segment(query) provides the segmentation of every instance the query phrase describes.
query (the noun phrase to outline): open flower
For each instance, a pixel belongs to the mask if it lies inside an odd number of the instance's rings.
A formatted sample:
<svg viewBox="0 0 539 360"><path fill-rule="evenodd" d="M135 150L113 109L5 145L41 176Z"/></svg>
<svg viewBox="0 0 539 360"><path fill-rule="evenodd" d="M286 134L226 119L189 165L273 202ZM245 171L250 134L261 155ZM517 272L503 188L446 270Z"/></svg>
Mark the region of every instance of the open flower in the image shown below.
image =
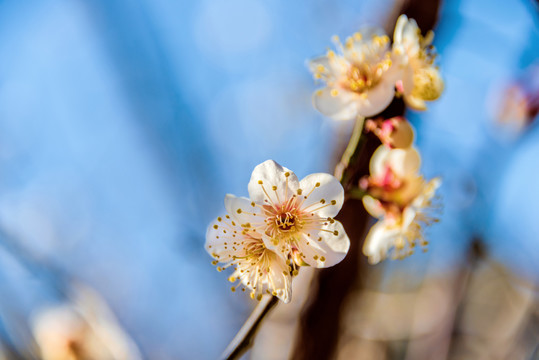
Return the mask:
<svg viewBox="0 0 539 360"><path fill-rule="evenodd" d="M251 290L251 297L261 300L262 294L267 293L273 294L286 303L291 300L291 270L286 259L281 254L271 250L266 247L261 234L242 228L238 223L242 220L237 218L237 214L233 213L219 217L208 227L206 238L206 249L214 258L213 264L224 263L216 269L220 271L232 266L235 270L228 280L234 283L238 282L244 292L246 288ZM232 195L227 195L225 203L235 200L228 200ZM238 285L234 285L231 291L236 291Z"/></svg>
<svg viewBox="0 0 539 360"><path fill-rule="evenodd" d="M397 83L397 90L404 95L404 99L408 106L417 110L425 110L426 106L425 101L432 101L437 99L441 94L444 88L444 84L438 69L434 64L435 56L431 51L432 48L431 43L434 35L431 30L424 38L414 19L407 19L406 15L401 15L397 21L394 33L393 42L393 56L396 64L402 71L400 73L402 77Z"/></svg>
<svg viewBox="0 0 539 360"><path fill-rule="evenodd" d="M376 263L385 258L389 251L394 248L394 256L400 258L411 254L417 243L425 247L428 243L424 238L423 233L424 227L438 220L431 215L435 207L432 202L436 190L442 182L438 177L428 182L418 174L420 163L419 153L414 148L400 149L390 149L383 145L376 150L371 159L370 166L370 176L362 180L361 185L367 193L363 198L363 203L367 211L374 217L380 219L369 231L363 249L364 254L368 256L371 263Z"/></svg>
<svg viewBox="0 0 539 360"><path fill-rule="evenodd" d="M243 286L252 290L252 297L260 298L264 292L273 294L287 303L290 299L291 275L297 275L299 266L327 267L339 263L348 252L350 242L341 223L333 218L339 212L344 200L344 191L338 180L331 175L322 173L312 174L299 181L295 174L272 160L269 160L255 167L248 185L250 199L229 195L225 196L225 205L228 215L220 217L209 226L206 237L206 249L215 258L214 266L220 262L225 264L220 270L233 266L235 271L230 278L231 282L240 281Z"/></svg>
<svg viewBox="0 0 539 360"><path fill-rule="evenodd" d="M254 168L248 187L251 202L243 202L239 197L233 208L237 212L244 214L246 222L242 226L253 231L265 234L270 241L268 245L285 256L291 257L296 266L309 265L317 267L328 267L339 263L349 250L349 240L341 223L333 218L341 209L344 199L344 191L339 181L331 175L323 173L318 173L309 175L300 181L292 171L281 166L272 160L268 160Z"/></svg>
<svg viewBox="0 0 539 360"><path fill-rule="evenodd" d="M377 31L369 30L363 33L356 33L351 37L347 38L343 46L336 37L335 41L340 51L338 54L331 50L325 55L311 60L308 65L315 78L323 80L326 84L325 88L316 91L313 97L313 101L315 108L325 115L337 120L347 120L359 116L368 117L379 113L387 107L394 97L397 75L393 70L388 36L384 35Z"/></svg>
<svg viewBox="0 0 539 360"><path fill-rule="evenodd" d="M441 182L440 178L435 178L427 183L423 182L420 191L412 201L398 212L392 212L390 216L384 216L385 214L379 212L380 206L374 203L372 207L366 207L373 216L381 218L370 230L365 240L363 248L364 255L368 256L370 264L375 264L384 259L393 250L393 258L402 258L412 254L417 244L421 245L424 249L428 244L423 234L424 228L439 220L431 215L433 207L432 201L436 189L440 186Z"/></svg>

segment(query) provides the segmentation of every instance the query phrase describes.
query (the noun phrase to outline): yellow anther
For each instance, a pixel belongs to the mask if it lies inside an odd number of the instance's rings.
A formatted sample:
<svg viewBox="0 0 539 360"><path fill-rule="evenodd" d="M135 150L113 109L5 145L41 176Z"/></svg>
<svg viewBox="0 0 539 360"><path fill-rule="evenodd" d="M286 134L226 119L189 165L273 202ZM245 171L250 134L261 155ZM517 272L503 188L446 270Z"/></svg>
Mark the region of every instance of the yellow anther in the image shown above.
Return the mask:
<svg viewBox="0 0 539 360"><path fill-rule="evenodd" d="M239 207L237 210L238 215L239 214L243 213L242 212L242 211Z"/></svg>
<svg viewBox="0 0 539 360"><path fill-rule="evenodd" d="M223 218L219 217L217 219L219 222L223 220L221 219Z"/></svg>
<svg viewBox="0 0 539 360"><path fill-rule="evenodd" d="M214 229L218 229L218 225L214 225L213 227Z"/></svg>
<svg viewBox="0 0 539 360"><path fill-rule="evenodd" d="M236 291L236 288L235 287L231 287L231 291L234 292Z"/></svg>
<svg viewBox="0 0 539 360"><path fill-rule="evenodd" d="M285 177L289 177L290 176L290 172L285 172L284 176L285 174Z"/></svg>
<svg viewBox="0 0 539 360"><path fill-rule="evenodd" d="M324 204L326 202L325 199L321 199L320 202L322 204Z"/></svg>
<svg viewBox="0 0 539 360"><path fill-rule="evenodd" d="M273 185L272 188L273 191L276 191L277 190L277 186Z"/></svg>
<svg viewBox="0 0 539 360"><path fill-rule="evenodd" d="M297 194L300 195L302 194L302 189L297 189Z"/></svg>
<svg viewBox="0 0 539 360"><path fill-rule="evenodd" d="M330 96L336 97L339 93L337 89L332 89L330 93L332 95Z"/></svg>
<svg viewBox="0 0 539 360"><path fill-rule="evenodd" d="M336 230L332 233L336 236L340 235L338 234L340 233Z"/></svg>
<svg viewBox="0 0 539 360"><path fill-rule="evenodd" d="M332 200L331 203L331 205L336 205L336 200Z"/></svg>
<svg viewBox="0 0 539 360"><path fill-rule="evenodd" d="M359 41L363 40L362 39L362 34L359 32L357 32L353 34L353 36L354 40Z"/></svg>
<svg viewBox="0 0 539 360"><path fill-rule="evenodd" d="M324 262L326 260L324 256L321 256L320 259L320 261Z"/></svg>
<svg viewBox="0 0 539 360"><path fill-rule="evenodd" d="M317 260L319 258L318 255L314 255L313 258L315 260Z"/></svg>
<svg viewBox="0 0 539 360"><path fill-rule="evenodd" d="M211 262L213 266L214 265L217 265L219 263L217 262L219 261L215 260Z"/></svg>
<svg viewBox="0 0 539 360"><path fill-rule="evenodd" d="M318 182L315 184L315 187L320 187L321 184Z"/></svg>
<svg viewBox="0 0 539 360"><path fill-rule="evenodd" d="M264 181L260 180L259 179L258 184L263 184L263 182Z"/></svg>

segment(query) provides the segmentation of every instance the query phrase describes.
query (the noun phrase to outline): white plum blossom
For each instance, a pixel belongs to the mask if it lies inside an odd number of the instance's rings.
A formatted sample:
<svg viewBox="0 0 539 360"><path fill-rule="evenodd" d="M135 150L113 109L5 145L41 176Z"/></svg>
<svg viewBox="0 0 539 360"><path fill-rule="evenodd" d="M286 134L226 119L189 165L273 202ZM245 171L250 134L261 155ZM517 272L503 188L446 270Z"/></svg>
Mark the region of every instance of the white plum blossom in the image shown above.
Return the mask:
<svg viewBox="0 0 539 360"><path fill-rule="evenodd" d="M401 79L397 83L397 89L402 94L407 105L417 110L425 110L426 106L425 101L432 101L437 99L441 94L445 85L438 69L434 64L435 56L431 51L432 47L431 45L434 35L430 30L424 38L415 20L406 18L406 15L401 15L398 19L395 27L393 39L393 57L395 61L395 66L400 68Z"/></svg>
<svg viewBox="0 0 539 360"><path fill-rule="evenodd" d="M217 268L220 271L232 266L235 270L228 280L234 283L238 282L244 292L246 288L251 290L251 297L260 300L263 293L269 293L288 303L291 298L291 279L290 268L286 259L280 254L271 250L266 247L261 234L242 228L238 223L242 220L237 218L237 214L232 213L218 218L208 227L206 238L206 249L214 258L213 264L225 263ZM229 204L235 198L228 194L225 199L225 204ZM236 292L237 284L230 289Z"/></svg>
<svg viewBox="0 0 539 360"><path fill-rule="evenodd" d="M432 211L433 205L432 200L435 194L436 189L440 186L441 182L440 178L435 178L428 182L422 182L421 191L412 201L397 213L394 213L390 216L380 211L383 207L378 204L374 204L366 207L370 214L381 219L370 229L365 241L363 248L364 255L368 256L370 264L375 264L384 259L393 248L393 258L402 258L411 255L417 243L425 249L429 242L424 237L424 228L439 220L430 214Z"/></svg>
<svg viewBox="0 0 539 360"><path fill-rule="evenodd" d="M255 167L248 185L250 199L226 195L225 206L228 214L210 225L207 234L206 249L216 259L214 264L224 261L225 265L217 270L232 266L236 269L230 281L239 280L243 286L253 290L252 294L258 298L264 292L273 294L286 302L290 300L290 291L291 276L297 275L299 266L328 267L340 262L348 252L350 241L341 223L334 218L341 208L344 200L344 191L339 181L333 176L323 173L311 174L300 181L293 172L271 160L269 160Z"/></svg>
<svg viewBox="0 0 539 360"><path fill-rule="evenodd" d="M379 220L370 230L366 238L363 249L364 254L368 256L371 263L377 263L386 257L393 248L394 257L400 258L410 255L416 245L426 246L427 242L424 238L423 231L425 227L438 220L431 215L435 207L432 201L441 182L440 178L435 178L427 182L418 172L420 161L419 153L414 148L398 149L390 149L383 145L376 150L371 159L370 166L370 176L362 181L362 186L368 194L363 197L363 203L366 209L371 215Z"/></svg>
<svg viewBox="0 0 539 360"><path fill-rule="evenodd" d="M335 37L339 53L329 50L326 55L311 60L308 65L315 78L323 80L327 86L314 92L313 101L315 108L323 114L337 120L349 120L359 116L364 117L372 116L381 112L391 103L395 93L395 84L399 76L392 65L391 53L389 49L389 38L380 31L370 29L362 33L356 33L350 37L342 44Z"/></svg>
<svg viewBox="0 0 539 360"><path fill-rule="evenodd" d="M138 360L142 358L136 346L120 326L110 310L98 294L91 289L81 284L71 284L70 293L71 300L40 309L32 315L31 328L39 353L39 358L45 360L72 360L95 359L126 360Z"/></svg>

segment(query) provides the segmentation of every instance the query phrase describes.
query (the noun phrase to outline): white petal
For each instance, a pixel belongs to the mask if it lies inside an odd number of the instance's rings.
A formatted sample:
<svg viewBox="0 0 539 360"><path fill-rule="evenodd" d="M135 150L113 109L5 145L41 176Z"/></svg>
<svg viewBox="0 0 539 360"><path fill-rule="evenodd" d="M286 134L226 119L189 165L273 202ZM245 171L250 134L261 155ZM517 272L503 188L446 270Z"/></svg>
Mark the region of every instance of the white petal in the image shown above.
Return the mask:
<svg viewBox="0 0 539 360"><path fill-rule="evenodd" d="M297 244L300 251L304 255L303 260L310 265L319 268L329 267L337 264L343 260L349 249L350 245L350 241L342 225L339 221L335 221L331 224L323 228L328 231L321 231L316 237L314 233L310 237L306 236L298 240Z"/></svg>
<svg viewBox="0 0 539 360"><path fill-rule="evenodd" d="M401 149L394 149L390 151L388 159L388 164L397 176L404 177L416 174L419 169L421 162L421 158L419 153L416 149L412 147L413 148Z"/></svg>
<svg viewBox="0 0 539 360"><path fill-rule="evenodd" d="M421 158L418 151L414 147L403 149L390 149L383 145L380 145L372 156L369 165L369 170L372 176L376 178L379 177L384 176L387 167L390 167L397 176L402 178L408 176L413 175L418 171L421 162Z"/></svg>
<svg viewBox="0 0 539 360"><path fill-rule="evenodd" d="M385 212L380 201L368 195L366 195L362 197L363 204L368 213L372 216L379 219L383 217L385 214Z"/></svg>
<svg viewBox="0 0 539 360"><path fill-rule="evenodd" d="M291 287L292 279L290 275L289 268L285 261L280 258L277 254L273 253L273 255L271 258L271 264L269 276L271 277L270 287L276 292L276 296L284 302L286 303L290 302L292 294L292 289Z"/></svg>
<svg viewBox="0 0 539 360"><path fill-rule="evenodd" d="M259 204L269 204L273 203L277 204L283 202L293 194L296 194L299 184L297 176L291 171L272 160L268 160L256 166L252 173L250 181L248 185L248 190L251 200ZM276 190L272 190L275 185Z"/></svg>
<svg viewBox="0 0 539 360"><path fill-rule="evenodd" d="M388 252L393 245L396 237L399 233L398 229L388 227L385 221L381 220L372 226L365 240L363 247L363 253L368 256L370 264L375 264L382 260L386 257Z"/></svg>
<svg viewBox="0 0 539 360"><path fill-rule="evenodd" d="M256 214L260 213L260 208L256 206L252 206L255 204L250 200L243 197L237 197L228 193L225 197L224 202L226 210L231 217L238 222L240 222L236 224L239 226L243 224L256 222L261 221L261 217L257 217Z"/></svg>
<svg viewBox="0 0 539 360"><path fill-rule="evenodd" d="M376 178L381 177L385 175L388 159L388 156L391 149L384 145L380 145L375 151L371 157L369 164L369 171L371 175Z"/></svg>
<svg viewBox="0 0 539 360"><path fill-rule="evenodd" d="M360 99L358 95L342 89L333 89L328 87L316 91L313 95L313 106L323 114L336 120L341 121L353 119L357 116L358 99Z"/></svg>
<svg viewBox="0 0 539 360"><path fill-rule="evenodd" d="M237 239L234 237L241 233L241 228L231 226L231 224L227 223L225 216L222 216L213 221L208 227L206 235L205 249L212 257L220 262L225 262L232 261L232 256L243 256L243 248L239 247L234 248L231 244Z"/></svg>
<svg viewBox="0 0 539 360"><path fill-rule="evenodd" d="M344 201L344 189L338 180L332 175L324 173L316 173L307 176L300 181L299 187L302 191L303 196L307 196L303 204L302 209L308 209L305 211L313 212L321 217L333 217L337 215L341 208ZM314 210L323 206L326 206L316 211Z"/></svg>
<svg viewBox="0 0 539 360"><path fill-rule="evenodd" d="M393 39L394 43L400 44L401 43L403 39L402 37L404 29L408 22L408 19L406 15L402 14L397 20L395 27Z"/></svg>
<svg viewBox="0 0 539 360"><path fill-rule="evenodd" d="M383 111L390 104L394 97L395 91L395 83L389 79L387 79L366 92L366 96L364 97L358 96L358 107L357 111L360 116L369 117L377 114Z"/></svg>

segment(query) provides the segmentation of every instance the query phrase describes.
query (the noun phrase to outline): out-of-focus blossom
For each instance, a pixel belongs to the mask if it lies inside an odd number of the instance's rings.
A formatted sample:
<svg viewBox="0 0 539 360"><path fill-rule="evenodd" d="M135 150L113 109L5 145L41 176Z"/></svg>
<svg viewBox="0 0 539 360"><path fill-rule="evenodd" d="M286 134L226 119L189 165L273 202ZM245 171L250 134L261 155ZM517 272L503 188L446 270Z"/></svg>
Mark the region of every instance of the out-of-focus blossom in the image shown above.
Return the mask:
<svg viewBox="0 0 539 360"><path fill-rule="evenodd" d="M365 129L374 133L380 140L383 144L390 148L408 148L413 144L414 136L414 132L412 127L408 121L404 118L399 116L388 119L368 119L365 123Z"/></svg>
<svg viewBox="0 0 539 360"><path fill-rule="evenodd" d="M435 56L431 51L433 49L431 45L434 35L430 30L424 38L414 19L408 19L406 15L401 15L398 19L395 27L393 41L393 54L396 66L401 70L400 74L401 78L397 83L397 90L402 94L407 105L416 110L426 110L426 105L425 101L432 101L437 99L441 94L445 85L438 69L434 64Z"/></svg>
<svg viewBox="0 0 539 360"><path fill-rule="evenodd" d="M389 149L382 144L374 153L370 163L370 170L371 174L368 178L362 179L361 186L367 193L363 198L363 202L366 209L371 215L379 220L368 233L363 249L364 254L368 256L371 263L376 263L385 258L393 247L395 257L403 257L411 254L417 243L423 246L428 245L423 235L423 228L438 220L431 215L433 208L432 200L441 181L438 177L427 182L424 178L417 173L420 165L420 155L414 148L400 149Z"/></svg>
<svg viewBox="0 0 539 360"><path fill-rule="evenodd" d="M42 360L82 360L93 359L132 360L140 359L140 355L132 342L119 326L106 306L93 291L80 287L76 290L74 303L65 303L41 310L34 316L32 329Z"/></svg>
<svg viewBox="0 0 539 360"><path fill-rule="evenodd" d="M238 279L246 286L254 290L258 297L262 290L276 294L284 301L288 301L290 297L290 283L288 274L296 275L300 266L328 267L339 263L347 253L350 243L342 224L333 218L339 212L344 200L344 191L338 180L331 175L322 173L312 174L299 181L295 174L272 160L268 160L254 168L248 187L250 199L227 195L224 200L228 215L209 226L206 248L217 260L226 262L230 266L236 266L232 281ZM249 269L249 275L244 274Z"/></svg>
<svg viewBox="0 0 539 360"><path fill-rule="evenodd" d="M436 189L440 186L441 182L440 178L435 178L426 183L422 179L418 180L420 185L420 190L416 197L411 200L411 202L397 212L393 211L389 212L387 217L385 212L380 219L370 230L365 240L363 251L368 258L370 263L374 264L385 258L392 248L394 248L394 258L400 258L411 255L415 246L418 244L424 247L428 244L423 235L424 227L428 226L438 220L430 215L432 204L432 198L434 197ZM372 207L377 210L367 208L372 215L380 215L378 208L385 208L380 204L376 204Z"/></svg>
<svg viewBox="0 0 539 360"><path fill-rule="evenodd" d="M267 248L262 239L262 234L242 228L238 222L242 220L237 218L237 214L231 211L231 214L219 217L208 227L206 238L206 249L214 258L213 264L224 263L223 267L218 267L219 272L231 266L236 269L229 279L233 284L238 280L242 286L242 290L251 289L251 297L261 299L263 293L270 293L287 303L291 300L291 275L287 259L280 254ZM225 203L234 202L236 198L227 195ZM237 286L233 286L231 291L236 291Z"/></svg>
<svg viewBox="0 0 539 360"><path fill-rule="evenodd" d="M536 117L539 112L539 64L527 69L523 76L504 88L502 92L498 94L498 98L494 102L493 117L497 120L498 124L507 129L512 135L520 134Z"/></svg>
<svg viewBox="0 0 539 360"><path fill-rule="evenodd" d="M339 52L328 51L326 55L311 60L308 65L315 78L323 80L327 86L314 92L313 101L315 108L325 115L337 120L346 120L361 116L366 117L376 115L385 109L393 99L395 92L395 83L398 77L392 64L391 53L389 49L389 38L380 31L370 29L362 33L356 33L341 44L337 37L335 39Z"/></svg>

